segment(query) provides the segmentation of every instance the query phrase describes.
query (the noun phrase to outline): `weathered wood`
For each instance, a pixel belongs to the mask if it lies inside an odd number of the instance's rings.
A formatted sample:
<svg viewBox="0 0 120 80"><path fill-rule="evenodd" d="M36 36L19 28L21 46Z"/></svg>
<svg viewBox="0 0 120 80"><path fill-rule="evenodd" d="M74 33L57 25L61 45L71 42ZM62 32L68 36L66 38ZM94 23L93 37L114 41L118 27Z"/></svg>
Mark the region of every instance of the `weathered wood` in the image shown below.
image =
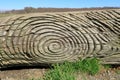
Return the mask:
<svg viewBox="0 0 120 80"><path fill-rule="evenodd" d="M117 10L103 10L74 12L58 13L52 13L36 14L20 15L12 16L0 19L0 47L1 51L0 56L0 64L1 68L5 67L25 65L39 65L44 64L59 63L67 60L68 61L75 61L79 59L83 59L87 57L95 57L100 58L101 62L105 64L120 64L120 9L115 9Z"/></svg>

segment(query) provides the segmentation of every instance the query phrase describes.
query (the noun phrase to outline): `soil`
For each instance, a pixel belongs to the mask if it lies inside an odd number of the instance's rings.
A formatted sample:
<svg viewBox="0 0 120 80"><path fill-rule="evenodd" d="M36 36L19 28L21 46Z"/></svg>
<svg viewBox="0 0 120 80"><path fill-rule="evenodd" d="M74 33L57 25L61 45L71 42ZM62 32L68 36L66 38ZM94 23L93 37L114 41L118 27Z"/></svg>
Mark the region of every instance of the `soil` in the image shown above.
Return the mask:
<svg viewBox="0 0 120 80"><path fill-rule="evenodd" d="M0 80L32 80L34 77L35 80L41 77L43 77L45 73L48 69L44 68L32 68L28 69L19 69L15 70L17 69L10 70L12 69L8 70L4 70L0 72ZM104 69L104 68L100 70L100 72L93 76L91 75L80 73L78 73L77 78L77 80L120 80L120 65L119 67Z"/></svg>
<svg viewBox="0 0 120 80"><path fill-rule="evenodd" d="M34 78L35 79L37 79L43 76L43 75L46 71L46 69L21 69L17 70L9 70L1 71L0 74L1 79L0 80L30 80Z"/></svg>

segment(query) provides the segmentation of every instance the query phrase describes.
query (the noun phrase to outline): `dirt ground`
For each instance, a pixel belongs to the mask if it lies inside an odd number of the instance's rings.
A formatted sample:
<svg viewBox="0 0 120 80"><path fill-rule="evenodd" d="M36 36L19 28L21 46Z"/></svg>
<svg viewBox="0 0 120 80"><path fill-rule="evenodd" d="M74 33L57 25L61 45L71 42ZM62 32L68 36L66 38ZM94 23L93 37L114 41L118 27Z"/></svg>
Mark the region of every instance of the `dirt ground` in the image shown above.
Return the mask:
<svg viewBox="0 0 120 80"><path fill-rule="evenodd" d="M22 69L20 70L15 70L1 71L0 74L1 80L28 80L34 78L36 79L42 77L45 72L45 69Z"/></svg>
<svg viewBox="0 0 120 80"><path fill-rule="evenodd" d="M5 70L0 72L0 80L32 80L33 77L35 80L43 76L48 69L44 68L46 69L42 68L43 69L39 68L31 68L29 69L24 69L10 70ZM102 69L101 70L99 73L93 76L87 74L79 73L78 72L77 80L120 80L120 67L118 67L116 68Z"/></svg>

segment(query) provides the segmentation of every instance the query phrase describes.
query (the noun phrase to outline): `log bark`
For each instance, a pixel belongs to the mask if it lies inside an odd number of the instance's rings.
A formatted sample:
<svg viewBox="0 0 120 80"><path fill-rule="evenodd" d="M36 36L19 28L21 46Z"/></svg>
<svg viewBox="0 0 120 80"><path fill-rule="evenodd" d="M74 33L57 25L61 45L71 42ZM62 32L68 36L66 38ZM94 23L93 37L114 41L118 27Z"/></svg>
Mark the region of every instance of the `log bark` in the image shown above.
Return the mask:
<svg viewBox="0 0 120 80"><path fill-rule="evenodd" d="M14 66L19 66L26 65L30 66L46 64L59 63L66 61L75 61L80 59L84 59L88 57L95 57L100 59L103 64L120 64L120 9L113 9L109 10L104 10L84 11L73 12L57 13L51 13L33 14L19 15L11 16L3 18L0 19L0 64L1 68L9 67Z"/></svg>

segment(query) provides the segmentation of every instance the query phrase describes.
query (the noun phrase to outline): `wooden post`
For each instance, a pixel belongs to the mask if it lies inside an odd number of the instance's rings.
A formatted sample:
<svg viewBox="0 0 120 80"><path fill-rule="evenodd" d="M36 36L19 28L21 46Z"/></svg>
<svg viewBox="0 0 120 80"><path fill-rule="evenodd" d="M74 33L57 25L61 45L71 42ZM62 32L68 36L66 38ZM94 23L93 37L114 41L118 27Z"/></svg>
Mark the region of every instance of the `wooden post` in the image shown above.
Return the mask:
<svg viewBox="0 0 120 80"><path fill-rule="evenodd" d="M9 67L13 66L32 65L38 65L56 63L60 63L64 61L75 61L80 59L84 59L88 57L95 57L100 59L103 64L120 64L120 9L114 9L110 10L102 10L86 11L55 13L50 13L32 14L20 15L12 16L0 19L0 52L1 50L0 57L0 64L1 68Z"/></svg>

